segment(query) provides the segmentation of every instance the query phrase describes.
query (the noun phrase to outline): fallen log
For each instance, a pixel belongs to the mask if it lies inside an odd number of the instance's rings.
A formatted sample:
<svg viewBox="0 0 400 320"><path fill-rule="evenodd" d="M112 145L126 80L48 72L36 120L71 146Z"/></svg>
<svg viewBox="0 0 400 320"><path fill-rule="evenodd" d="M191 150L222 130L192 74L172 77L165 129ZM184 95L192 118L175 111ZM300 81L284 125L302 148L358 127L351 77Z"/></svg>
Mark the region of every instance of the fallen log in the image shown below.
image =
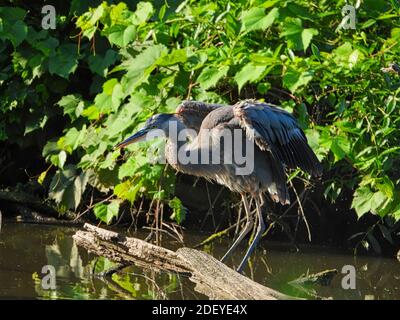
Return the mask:
<svg viewBox="0 0 400 320"><path fill-rule="evenodd" d="M37 198L33 195L29 193L22 191L10 190L6 190L0 189L0 201L4 201L18 204L30 207L38 211L57 217L60 214L55 209L50 206L46 204L40 199Z"/></svg>
<svg viewBox="0 0 400 320"><path fill-rule="evenodd" d="M67 211L62 215L53 207L46 203L42 200L27 192L18 190L6 190L0 189L0 205L2 204L5 208L4 215L7 220L11 221L27 223L47 224L56 225L65 225L78 226L83 225L83 221L80 219L76 219L74 212Z"/></svg>
<svg viewBox="0 0 400 320"><path fill-rule="evenodd" d="M178 254L170 250L151 244L140 239L128 237L115 232L96 227L92 225L85 223L83 228L89 231L77 231L73 237L77 244L84 247L100 256L104 256L115 262L125 265L130 265L135 264L144 267L150 267L162 271L182 273L187 273L191 271L178 255Z"/></svg>
<svg viewBox="0 0 400 320"><path fill-rule="evenodd" d="M13 210L14 214L8 216L6 221L25 223L39 224L65 226L71 226L78 227L84 224L81 220L72 220L64 219L61 217L57 218L40 212L40 213L28 207L19 204L15 204L8 207L8 208Z"/></svg>
<svg viewBox="0 0 400 320"><path fill-rule="evenodd" d="M115 232L96 227L86 223L83 228L88 231L77 231L73 237L77 244L100 256L104 256L115 262L126 266L134 264L142 267L160 271L173 272L189 276L191 281L196 284L196 290L206 295L211 299L258 300L272 300L295 299L291 297L255 282L225 265L213 257L204 252L186 247L179 249L175 252L171 250L158 246L149 243L139 239L125 236Z"/></svg>

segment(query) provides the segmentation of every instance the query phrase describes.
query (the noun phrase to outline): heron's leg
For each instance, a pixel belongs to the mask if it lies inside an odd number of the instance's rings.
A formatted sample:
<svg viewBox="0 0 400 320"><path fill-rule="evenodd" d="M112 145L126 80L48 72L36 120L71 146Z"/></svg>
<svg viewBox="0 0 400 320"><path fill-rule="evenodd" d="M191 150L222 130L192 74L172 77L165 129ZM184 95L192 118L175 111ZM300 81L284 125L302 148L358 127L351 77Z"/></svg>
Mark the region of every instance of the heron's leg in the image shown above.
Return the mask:
<svg viewBox="0 0 400 320"><path fill-rule="evenodd" d="M237 238L229 249L221 259L220 261L222 262L226 260L228 256L232 253L247 234L249 233L253 226L253 219L251 215L250 208L249 204L245 195L243 193L242 196L242 200L244 207L246 215L246 222L245 226Z"/></svg>
<svg viewBox="0 0 400 320"><path fill-rule="evenodd" d="M238 268L236 271L241 272L250 255L252 254L263 233L265 230L265 224L263 219L262 214L260 203L260 199L256 198L255 197L257 215L258 219L258 224L257 231L253 240Z"/></svg>

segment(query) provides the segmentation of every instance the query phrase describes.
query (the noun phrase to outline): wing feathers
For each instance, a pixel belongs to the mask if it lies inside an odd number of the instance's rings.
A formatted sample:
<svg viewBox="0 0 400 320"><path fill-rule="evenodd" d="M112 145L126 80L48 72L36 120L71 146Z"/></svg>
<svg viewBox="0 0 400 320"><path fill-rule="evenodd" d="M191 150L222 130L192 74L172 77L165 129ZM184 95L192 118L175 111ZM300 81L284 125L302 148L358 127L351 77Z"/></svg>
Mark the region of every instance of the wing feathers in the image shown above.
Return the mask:
<svg viewBox="0 0 400 320"><path fill-rule="evenodd" d="M294 117L286 111L271 107L266 104L254 101L244 101L234 105L234 115L239 119L239 123L246 131L254 130L254 140L260 149L270 151L282 162L290 168L299 168L315 176L321 175L322 169L320 164L316 156L308 144L305 134L299 127Z"/></svg>

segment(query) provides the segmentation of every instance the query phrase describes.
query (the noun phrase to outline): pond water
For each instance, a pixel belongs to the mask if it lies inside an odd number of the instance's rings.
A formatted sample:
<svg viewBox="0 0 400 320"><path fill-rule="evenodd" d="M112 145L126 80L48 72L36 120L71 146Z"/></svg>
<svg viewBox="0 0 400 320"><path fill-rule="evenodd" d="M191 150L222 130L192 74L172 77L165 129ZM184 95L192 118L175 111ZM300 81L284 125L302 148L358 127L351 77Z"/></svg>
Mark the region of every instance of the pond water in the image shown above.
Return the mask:
<svg viewBox="0 0 400 320"><path fill-rule="evenodd" d="M194 286L188 278L174 274L158 273L131 266L112 276L112 280L102 280L92 274L110 267L112 263L106 259L97 257L76 246L72 238L76 229L53 226L12 223L3 223L0 235L0 299L20 298L25 299L53 299L57 298L72 299L208 299L194 290ZM259 247L251 261L251 267L246 268L245 274L258 282L290 295L309 298L320 297L339 299L400 299L400 262L394 259L370 257L355 257L350 254L344 254L322 247L306 247L296 252L287 247L264 241ZM318 285L298 286L291 285L289 282L307 274L312 274L328 269L335 269L339 271L329 286ZM53 265L56 271L56 290L46 290L41 286L42 268L46 265ZM344 275L340 273L344 265L353 265L356 270L356 289L343 290L341 282ZM219 259L230 245L229 239L224 239L203 248ZM205 234L184 234L185 245L191 247L205 239ZM238 264L246 248L243 245L227 263L233 267ZM164 238L162 245L174 249L182 245ZM140 238L145 238L148 232L137 232L131 235Z"/></svg>

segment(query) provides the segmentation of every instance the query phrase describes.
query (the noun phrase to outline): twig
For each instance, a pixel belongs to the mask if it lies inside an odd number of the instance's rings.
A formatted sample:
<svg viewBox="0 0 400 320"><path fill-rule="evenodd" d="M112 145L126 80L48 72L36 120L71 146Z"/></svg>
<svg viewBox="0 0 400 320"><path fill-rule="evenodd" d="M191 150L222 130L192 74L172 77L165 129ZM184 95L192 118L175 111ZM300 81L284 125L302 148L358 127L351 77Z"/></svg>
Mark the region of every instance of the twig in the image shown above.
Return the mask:
<svg viewBox="0 0 400 320"><path fill-rule="evenodd" d="M139 207L137 210L136 217L134 217L133 212L131 207L130 213L131 215L132 221L127 231L130 232L130 231L133 225L135 229L136 232L137 230L137 226L136 221L137 221L140 214L142 210L142 207L144 202L144 198L142 196L141 201Z"/></svg>
<svg viewBox="0 0 400 320"><path fill-rule="evenodd" d="M215 201L214 200L214 204L211 200L208 185L209 184L205 183L207 194L207 196L209 204L209 208L201 224L200 229L201 230L202 230L206 221L209 216L211 216L213 224L213 228L215 229L216 225L214 216L213 207L215 203ZM220 193L219 192L216 198L216 199L218 198Z"/></svg>
<svg viewBox="0 0 400 320"><path fill-rule="evenodd" d="M170 224L163 222L162 221L162 225L169 229L176 234L177 237L179 242L184 243L182 234L180 233L179 232L176 227L176 224Z"/></svg>
<svg viewBox="0 0 400 320"><path fill-rule="evenodd" d="M285 94L291 98L293 100L298 103L300 103L300 99L295 96L292 94L284 90L274 87L272 87L271 90L274 90L280 93Z"/></svg>
<svg viewBox="0 0 400 320"><path fill-rule="evenodd" d="M235 226L236 224L235 232L234 236L236 237L238 235L240 226L241 216L242 211L243 207L242 201L241 203L240 201L241 205L239 207L237 219Z"/></svg>
<svg viewBox="0 0 400 320"><path fill-rule="evenodd" d="M152 290L155 291L157 291L163 299L167 299L167 295L166 294L163 290L157 283L156 280L153 279L144 274L134 273L126 272L126 274L128 274L133 275L138 277L142 277L153 284L156 290ZM153 270L152 272L152 276L155 276L155 274ZM158 296L154 297L158 299Z"/></svg>
<svg viewBox="0 0 400 320"><path fill-rule="evenodd" d="M194 246L194 248L197 248L207 244L213 241L217 238L221 237L226 234L231 230L236 227L236 224L234 224L223 230L219 232L213 234L209 237L200 243ZM239 223L244 222L246 219L246 217L245 217L241 219Z"/></svg>
<svg viewBox="0 0 400 320"><path fill-rule="evenodd" d="M151 231L150 234L154 234L154 232L158 232L167 234L168 235L172 238L178 241L179 242L181 242L181 240L177 237L166 230L165 230L161 228L157 229L153 227L148 227L144 226L143 229L146 229ZM151 239L147 239L146 237L145 241L149 241Z"/></svg>
<svg viewBox="0 0 400 320"><path fill-rule="evenodd" d="M395 41L393 44L386 48L379 51L374 54L371 55L371 57L376 57L374 56L380 55L385 53L394 47L398 44L398 41Z"/></svg>
<svg viewBox="0 0 400 320"><path fill-rule="evenodd" d="M83 215L91 210L98 204L103 203L110 200L110 199L115 196L113 195L110 196L98 202L96 202L96 204L93 204L93 199L92 197L88 207L75 218L74 221L77 220L83 216Z"/></svg>
<svg viewBox="0 0 400 320"><path fill-rule="evenodd" d="M299 197L297 192L291 180L290 183L290 184L293 189L294 192L298 203L299 205L299 209L300 211L304 222L308 233L308 238L311 243L311 233L309 225L307 219L306 219L302 204Z"/></svg>

